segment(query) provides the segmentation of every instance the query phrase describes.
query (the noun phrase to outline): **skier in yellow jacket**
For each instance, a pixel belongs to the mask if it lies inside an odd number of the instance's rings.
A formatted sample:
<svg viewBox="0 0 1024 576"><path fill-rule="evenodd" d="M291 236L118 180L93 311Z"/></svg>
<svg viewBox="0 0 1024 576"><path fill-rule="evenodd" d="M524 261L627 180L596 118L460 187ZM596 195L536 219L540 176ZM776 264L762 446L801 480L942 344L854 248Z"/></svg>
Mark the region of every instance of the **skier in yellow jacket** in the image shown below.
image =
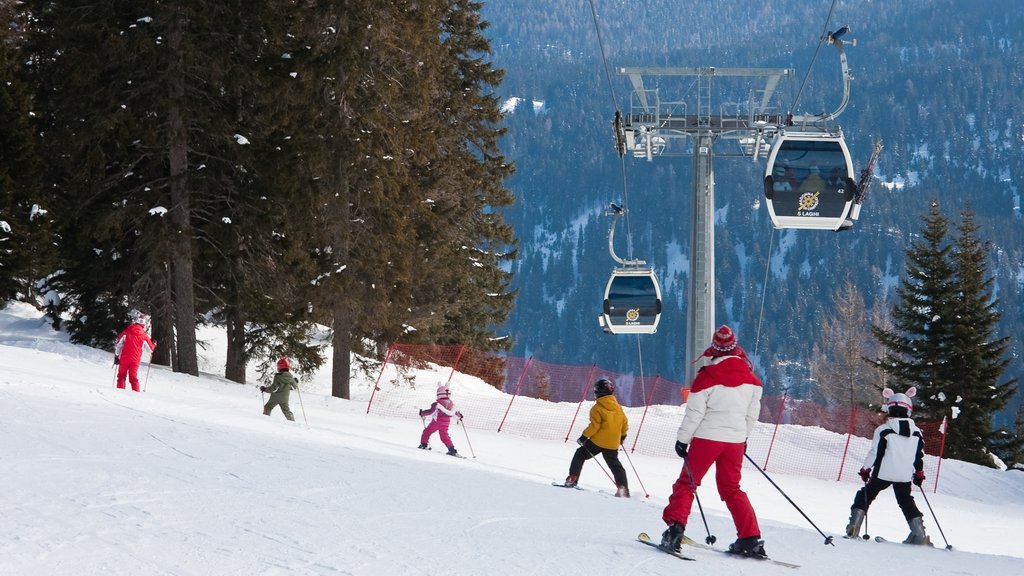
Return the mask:
<svg viewBox="0 0 1024 576"><path fill-rule="evenodd" d="M600 453L609 467L617 486L616 497L629 497L628 482L625 470L618 458L619 447L626 437L628 428L628 420L614 395L614 387L608 379L599 379L594 386L594 392L597 400L590 412L590 423L577 441L580 446L575 452L570 465L569 474L565 481L565 487L576 487L584 462Z"/></svg>

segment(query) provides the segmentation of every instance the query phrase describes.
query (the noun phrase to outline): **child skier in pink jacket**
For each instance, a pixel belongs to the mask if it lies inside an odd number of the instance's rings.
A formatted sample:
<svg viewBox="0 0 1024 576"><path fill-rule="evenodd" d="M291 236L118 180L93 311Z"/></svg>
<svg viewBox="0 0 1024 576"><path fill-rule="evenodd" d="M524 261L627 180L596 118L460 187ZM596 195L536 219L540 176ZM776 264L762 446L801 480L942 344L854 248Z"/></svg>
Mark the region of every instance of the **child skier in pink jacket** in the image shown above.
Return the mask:
<svg viewBox="0 0 1024 576"><path fill-rule="evenodd" d="M431 435L436 431L444 445L448 448L448 455L459 456L448 433L451 417L463 418L462 413L455 410L453 402L450 397L450 389L444 385L440 385L437 390L437 399L428 409L420 410L419 414L421 418L430 416L431 420L422 433L419 449L429 449L428 442Z"/></svg>

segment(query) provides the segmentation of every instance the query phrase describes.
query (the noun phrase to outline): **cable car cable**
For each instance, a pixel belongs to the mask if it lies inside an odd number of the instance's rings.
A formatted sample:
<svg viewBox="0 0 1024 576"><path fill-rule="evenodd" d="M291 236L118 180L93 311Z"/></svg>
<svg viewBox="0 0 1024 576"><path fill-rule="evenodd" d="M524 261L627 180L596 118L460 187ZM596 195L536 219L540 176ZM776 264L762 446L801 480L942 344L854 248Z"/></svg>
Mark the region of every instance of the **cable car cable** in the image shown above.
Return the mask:
<svg viewBox="0 0 1024 576"><path fill-rule="evenodd" d="M595 5L593 0L589 0L589 4L597 38L603 67L608 85L615 115L615 127L616 147L620 161L620 169L622 177L623 199L626 232L627 248L627 260L633 260L631 223L629 215L628 182L626 175L625 153L624 146L620 134L621 130L622 114L618 106L617 94L615 90L608 61L604 42Z"/></svg>
<svg viewBox="0 0 1024 576"><path fill-rule="evenodd" d="M836 0L833 0L827 17L824 25L824 29L811 60L808 66L800 86L790 108L791 111L795 111L797 107L804 88L808 81L811 71L823 44L828 37L829 24L835 7Z"/></svg>
<svg viewBox="0 0 1024 576"><path fill-rule="evenodd" d="M616 148L620 162L620 170L622 178L623 202L621 211L625 217L625 222L627 242L627 260L635 264L633 249L631 222L629 216L629 191L625 157L624 130L622 124L622 113L618 105L618 101L612 78L597 11L593 0L589 0L589 4L600 51L601 58L615 114L614 119L614 133L616 140ZM640 332L636 332L636 338L642 398L646 400L647 396L645 384L642 345L640 339ZM654 323L655 328L660 317L661 311L661 293L651 267L650 272L650 278L657 301ZM603 318L607 320L609 324L606 328L611 328L608 312L609 302L609 292L615 279L614 273L607 286L604 304L605 314ZM615 257L613 247L609 245L613 258ZM613 218L613 227L615 222Z"/></svg>

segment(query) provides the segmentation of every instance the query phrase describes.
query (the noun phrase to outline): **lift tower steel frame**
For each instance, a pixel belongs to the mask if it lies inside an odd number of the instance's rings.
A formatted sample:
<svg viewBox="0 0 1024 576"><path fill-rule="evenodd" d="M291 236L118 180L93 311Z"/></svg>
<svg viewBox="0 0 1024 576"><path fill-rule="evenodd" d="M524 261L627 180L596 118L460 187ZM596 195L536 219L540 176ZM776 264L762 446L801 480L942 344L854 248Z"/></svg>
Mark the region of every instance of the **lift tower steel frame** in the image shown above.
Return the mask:
<svg viewBox="0 0 1024 576"><path fill-rule="evenodd" d="M740 152L732 155L759 157L776 131L788 121L785 115L771 112L768 105L780 80L793 75L793 69L721 68L710 67L690 68L665 68L638 67L617 69L618 74L628 76L633 88L630 109L616 128L621 153L631 153L636 157L652 160L654 156L693 155L693 208L691 217L690 248L691 265L689 283L686 341L686 358L692 359L700 356L715 331L714 196L714 147L716 140L729 138L739 141ZM724 105L718 114L712 114L711 84L714 77L764 78L763 88L751 93L747 102L729 112ZM649 89L644 79L668 76L696 76L696 113L688 114L683 101L661 101L659 88ZM686 382L692 381L697 367L691 362L686 362ZM680 145L672 140L692 141L692 147Z"/></svg>

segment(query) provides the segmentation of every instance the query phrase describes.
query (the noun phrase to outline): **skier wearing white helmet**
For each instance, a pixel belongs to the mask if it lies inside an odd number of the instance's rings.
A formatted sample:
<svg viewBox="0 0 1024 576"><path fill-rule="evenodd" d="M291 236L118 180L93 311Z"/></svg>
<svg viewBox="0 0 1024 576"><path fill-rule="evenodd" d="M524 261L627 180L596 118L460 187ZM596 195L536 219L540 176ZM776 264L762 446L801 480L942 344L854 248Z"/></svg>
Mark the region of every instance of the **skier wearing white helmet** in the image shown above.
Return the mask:
<svg viewBox="0 0 1024 576"><path fill-rule="evenodd" d="M428 409L420 410L419 414L421 418L430 417L430 423L423 429L419 449L429 449L429 438L434 432L438 432L440 439L448 449L448 455L459 456L448 432L449 425L452 417L457 417L461 421L463 417L462 413L455 410L449 387L443 384L438 386L436 400Z"/></svg>

